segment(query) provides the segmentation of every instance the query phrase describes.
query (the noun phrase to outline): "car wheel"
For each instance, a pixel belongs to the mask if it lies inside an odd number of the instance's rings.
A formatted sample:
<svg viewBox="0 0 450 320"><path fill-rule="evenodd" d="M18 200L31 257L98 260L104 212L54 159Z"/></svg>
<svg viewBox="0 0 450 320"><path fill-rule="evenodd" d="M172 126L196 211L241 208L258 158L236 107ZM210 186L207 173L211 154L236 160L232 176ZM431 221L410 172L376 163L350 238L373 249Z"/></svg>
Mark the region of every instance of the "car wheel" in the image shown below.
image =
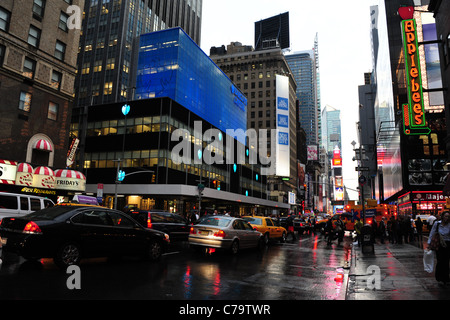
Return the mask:
<svg viewBox="0 0 450 320"><path fill-rule="evenodd" d="M151 241L148 246L147 249L146 256L149 260L154 261L156 261L160 259L162 255L162 248L161 244L157 241Z"/></svg>
<svg viewBox="0 0 450 320"><path fill-rule="evenodd" d="M280 242L285 243L286 241L287 236L285 232L284 231L280 240Z"/></svg>
<svg viewBox="0 0 450 320"><path fill-rule="evenodd" d="M70 243L66 243L59 247L54 258L54 261L56 265L65 270L68 266L73 265L77 265L80 263L81 259L81 250L78 244L71 242Z"/></svg>
<svg viewBox="0 0 450 320"><path fill-rule="evenodd" d="M236 240L234 240L231 246L230 250L232 254L237 254L239 250L239 242Z"/></svg>

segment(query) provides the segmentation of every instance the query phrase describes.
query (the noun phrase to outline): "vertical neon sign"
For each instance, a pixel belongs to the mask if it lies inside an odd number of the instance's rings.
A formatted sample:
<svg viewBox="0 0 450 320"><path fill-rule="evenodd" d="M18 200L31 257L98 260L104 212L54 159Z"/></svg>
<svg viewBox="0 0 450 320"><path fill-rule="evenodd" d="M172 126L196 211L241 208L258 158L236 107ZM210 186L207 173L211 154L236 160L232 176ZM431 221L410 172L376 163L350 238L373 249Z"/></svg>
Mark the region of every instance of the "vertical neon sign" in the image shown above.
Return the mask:
<svg viewBox="0 0 450 320"><path fill-rule="evenodd" d="M409 19L401 21L404 46L406 79L408 90L408 104L404 104L402 109L403 115L404 133L407 135L417 135L428 134L432 131L426 126L425 111L424 109L422 83L418 48L417 29L415 19Z"/></svg>

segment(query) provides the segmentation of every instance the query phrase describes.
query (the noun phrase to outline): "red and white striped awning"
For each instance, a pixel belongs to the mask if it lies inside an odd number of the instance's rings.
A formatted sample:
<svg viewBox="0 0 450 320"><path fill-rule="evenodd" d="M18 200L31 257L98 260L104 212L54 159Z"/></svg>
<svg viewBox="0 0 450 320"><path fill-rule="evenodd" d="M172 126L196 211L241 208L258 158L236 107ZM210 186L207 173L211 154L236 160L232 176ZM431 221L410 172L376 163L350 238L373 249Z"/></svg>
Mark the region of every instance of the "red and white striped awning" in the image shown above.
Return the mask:
<svg viewBox="0 0 450 320"><path fill-rule="evenodd" d="M41 167L37 167L34 171L34 174L37 175L42 175L53 176L55 175L53 170L49 168L44 166L39 166Z"/></svg>
<svg viewBox="0 0 450 320"><path fill-rule="evenodd" d="M56 177L65 178L70 178L86 180L86 178L81 172L73 170L67 169L60 169L55 171L55 175Z"/></svg>
<svg viewBox="0 0 450 320"><path fill-rule="evenodd" d="M40 139L34 143L33 148L34 149L51 152L53 151L51 144L47 140L43 139Z"/></svg>
<svg viewBox="0 0 450 320"><path fill-rule="evenodd" d="M26 163L20 163L17 168L17 172L29 173L33 173L34 169L33 168L30 164Z"/></svg>
<svg viewBox="0 0 450 320"><path fill-rule="evenodd" d="M0 179L0 184L15 184L14 178L9 174L4 172L5 168L3 168L3 170L2 175L3 179ZM9 168L14 170L9 170L7 171L12 171L13 176L14 175L16 174L14 168L17 164L18 163L14 161L4 160L0 159L0 164L4 164ZM4 178L7 176L9 176L8 178Z"/></svg>

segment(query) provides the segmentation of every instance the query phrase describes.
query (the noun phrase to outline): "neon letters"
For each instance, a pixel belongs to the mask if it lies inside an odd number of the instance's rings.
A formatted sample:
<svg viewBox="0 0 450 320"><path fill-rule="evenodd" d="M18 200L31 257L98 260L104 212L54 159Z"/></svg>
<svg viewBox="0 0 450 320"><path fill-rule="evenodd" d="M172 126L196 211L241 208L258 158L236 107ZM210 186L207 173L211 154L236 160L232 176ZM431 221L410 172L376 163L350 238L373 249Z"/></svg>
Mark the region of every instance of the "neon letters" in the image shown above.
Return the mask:
<svg viewBox="0 0 450 320"><path fill-rule="evenodd" d="M417 134L428 134L430 130L426 125L424 106L423 99L422 83L418 47L416 23L414 19L402 20L403 39L405 59L406 79L408 90L408 104L403 105L404 131L406 135Z"/></svg>

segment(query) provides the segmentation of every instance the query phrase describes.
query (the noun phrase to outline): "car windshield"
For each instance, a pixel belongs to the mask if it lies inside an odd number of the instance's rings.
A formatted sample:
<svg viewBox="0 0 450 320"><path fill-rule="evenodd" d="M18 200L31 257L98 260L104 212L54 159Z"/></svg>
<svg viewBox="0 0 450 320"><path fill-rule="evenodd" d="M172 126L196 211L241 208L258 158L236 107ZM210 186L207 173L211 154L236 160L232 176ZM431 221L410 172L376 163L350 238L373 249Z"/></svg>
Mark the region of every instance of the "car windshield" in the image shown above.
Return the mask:
<svg viewBox="0 0 450 320"><path fill-rule="evenodd" d="M262 224L262 220L261 218L247 217L243 217L243 219L252 224L260 225Z"/></svg>
<svg viewBox="0 0 450 320"><path fill-rule="evenodd" d="M230 223L231 219L218 217L208 217L203 219L197 224L205 225L223 227L227 227Z"/></svg>
<svg viewBox="0 0 450 320"><path fill-rule="evenodd" d="M27 218L33 219L48 220L52 220L59 216L64 214L70 211L74 210L74 207L66 206L55 206L53 207L47 208L42 210L36 211L25 216Z"/></svg>

